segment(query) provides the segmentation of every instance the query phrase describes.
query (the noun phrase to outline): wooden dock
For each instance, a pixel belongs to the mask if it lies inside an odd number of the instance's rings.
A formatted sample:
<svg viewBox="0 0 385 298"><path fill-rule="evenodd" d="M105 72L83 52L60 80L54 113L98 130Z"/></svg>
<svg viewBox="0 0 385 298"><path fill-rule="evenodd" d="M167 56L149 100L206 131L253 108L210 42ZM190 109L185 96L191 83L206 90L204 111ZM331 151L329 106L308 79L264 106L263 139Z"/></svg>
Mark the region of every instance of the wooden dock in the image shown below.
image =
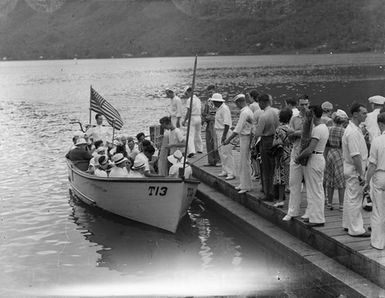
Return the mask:
<svg viewBox="0 0 385 298"><path fill-rule="evenodd" d="M310 227L303 222L300 217L287 222L281 220L287 212L287 207L289 195L287 194L284 208L279 208L273 207L273 202L262 201L261 185L259 180L253 181L253 190L245 194L238 194L238 191L233 188L240 184L238 179L227 181L217 176L221 171L221 167L205 167L202 165L207 164L207 157L200 159L205 153L199 154L188 160L192 163L193 172L194 176L204 183L214 188L225 195L230 199L237 202L258 214L324 254L383 288L385 288L385 251L380 251L375 249L370 246L370 238L364 238L350 237L342 227L342 211L338 211L338 200L336 196L334 199L334 210L325 209L325 214L326 222L324 227ZM363 211L364 221L366 228L370 223L370 212ZM236 165L239 165L240 154L237 150L233 150ZM304 213L306 206L305 192L303 194L301 208L302 214Z"/></svg>

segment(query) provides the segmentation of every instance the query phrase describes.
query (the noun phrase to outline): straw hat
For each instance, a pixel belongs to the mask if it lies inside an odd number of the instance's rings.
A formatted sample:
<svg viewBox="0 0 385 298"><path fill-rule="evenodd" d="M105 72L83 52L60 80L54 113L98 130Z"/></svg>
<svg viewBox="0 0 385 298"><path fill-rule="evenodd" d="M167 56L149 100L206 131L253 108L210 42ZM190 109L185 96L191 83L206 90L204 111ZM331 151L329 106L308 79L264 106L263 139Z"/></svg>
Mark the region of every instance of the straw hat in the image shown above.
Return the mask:
<svg viewBox="0 0 385 298"><path fill-rule="evenodd" d="M225 101L222 96L222 95L218 93L214 93L210 99L212 101L223 102Z"/></svg>
<svg viewBox="0 0 385 298"><path fill-rule="evenodd" d="M140 155L137 155L134 161L134 163L132 168L133 170L137 170L145 166L146 165L146 161L144 157Z"/></svg>
<svg viewBox="0 0 385 298"><path fill-rule="evenodd" d="M124 157L122 153L118 153L112 156L112 160L113 164L117 165L123 162L128 160L128 159Z"/></svg>
<svg viewBox="0 0 385 298"><path fill-rule="evenodd" d="M183 157L183 155L180 150L176 150L173 154L167 157L168 161L173 164L175 164L180 161Z"/></svg>

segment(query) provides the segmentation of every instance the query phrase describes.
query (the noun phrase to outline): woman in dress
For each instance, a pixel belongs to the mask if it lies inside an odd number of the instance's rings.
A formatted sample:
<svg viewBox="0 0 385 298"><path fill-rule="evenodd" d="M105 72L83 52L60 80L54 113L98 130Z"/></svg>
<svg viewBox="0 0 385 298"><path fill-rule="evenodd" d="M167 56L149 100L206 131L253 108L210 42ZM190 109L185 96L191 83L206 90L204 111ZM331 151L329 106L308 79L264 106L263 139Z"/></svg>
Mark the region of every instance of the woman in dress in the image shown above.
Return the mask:
<svg viewBox="0 0 385 298"><path fill-rule="evenodd" d="M333 206L332 204L334 192L335 189L338 189L339 203L339 210L343 211L343 203L345 188L345 182L343 165L342 142L342 137L344 133L344 129L343 125L348 119L347 114L342 110L338 110L333 116L334 125L329 128L329 135L328 144L329 150L327 154L324 179L327 190L327 202L326 207L333 211Z"/></svg>
<svg viewBox="0 0 385 298"><path fill-rule="evenodd" d="M273 154L275 158L275 167L273 181L274 186L278 189L278 200L273 206L282 208L284 206L285 194L285 188L289 181L290 157L291 150L292 144L289 139L288 135L293 132L289 126L289 122L292 116L292 110L289 108L285 108L280 111L279 116L280 126L276 130L273 142Z"/></svg>

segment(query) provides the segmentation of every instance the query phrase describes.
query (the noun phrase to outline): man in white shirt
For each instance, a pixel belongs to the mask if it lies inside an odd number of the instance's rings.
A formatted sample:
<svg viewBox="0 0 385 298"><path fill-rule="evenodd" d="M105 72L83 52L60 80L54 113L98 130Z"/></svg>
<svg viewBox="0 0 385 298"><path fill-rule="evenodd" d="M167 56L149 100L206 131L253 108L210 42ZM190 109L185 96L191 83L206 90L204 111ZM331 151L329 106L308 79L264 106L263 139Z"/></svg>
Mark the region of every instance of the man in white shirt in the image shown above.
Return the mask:
<svg viewBox="0 0 385 298"><path fill-rule="evenodd" d="M168 105L168 110L171 120L171 121L175 127L179 128L181 126L180 123L181 118L183 113L183 107L181 99L177 96L175 95L174 91L170 89L166 89L166 95L170 100L169 107Z"/></svg>
<svg viewBox="0 0 385 298"><path fill-rule="evenodd" d="M187 110L183 124L185 126L191 112L190 132L188 143L188 157L193 157L197 153L202 153L203 148L202 144L201 133L201 101L197 96L193 95L192 106L190 112L190 103L191 99L192 91L191 87L187 87L185 90L185 95L187 98L186 104Z"/></svg>
<svg viewBox="0 0 385 298"><path fill-rule="evenodd" d="M364 178L365 169L367 164L368 153L365 139L359 126L361 122L365 121L367 114L367 110L362 104L354 103L350 110L352 116L351 120L345 130L342 140L342 147L344 163L344 172L346 184L343 211L343 220L342 225L345 230L347 230L349 235L355 237L370 237L370 233L365 230L362 215L362 205Z"/></svg>
<svg viewBox="0 0 385 298"><path fill-rule="evenodd" d="M291 109L293 113L292 116L293 117L297 117L300 113L298 107L297 109L298 101L294 98L289 98L291 99L286 99L285 102L287 107Z"/></svg>
<svg viewBox="0 0 385 298"><path fill-rule="evenodd" d="M111 170L109 177L129 177L129 175L128 159L124 157L122 153L118 153L114 155L113 154L112 159L114 167Z"/></svg>
<svg viewBox="0 0 385 298"><path fill-rule="evenodd" d="M111 142L112 135L110 131L110 128L103 125L103 115L101 114L96 114L95 117L97 124L92 126L86 131L86 135L88 138L92 138L93 142L97 141L98 140L102 140L105 146L108 142Z"/></svg>
<svg viewBox="0 0 385 298"><path fill-rule="evenodd" d="M253 89L247 94L250 99L250 101L252 101L249 105L249 107L254 114L256 110L261 110L259 105L258 100L259 92L258 94L257 90Z"/></svg>
<svg viewBox="0 0 385 298"><path fill-rule="evenodd" d="M364 123L365 126L369 134L369 142L371 143L374 139L376 137L380 135L381 134L377 120L377 116L379 115L381 109L384 105L385 101L385 97L378 95L377 95L370 97L368 100L371 105L372 105L373 111L367 114L367 117Z"/></svg>
<svg viewBox="0 0 385 298"><path fill-rule="evenodd" d="M377 249L385 249L385 113L380 113L377 118L378 125L382 135L375 137L372 142L370 150L369 163L366 180L366 187L370 187L370 195L373 203L373 207L371 215L371 226L372 230L371 235L371 246Z"/></svg>
<svg viewBox="0 0 385 298"><path fill-rule="evenodd" d="M231 113L229 107L225 104L221 94L217 93L218 95L212 97L212 103L216 106L217 110L215 116L215 122L214 126L216 133L219 154L221 162L222 168L222 172L217 176L222 177L226 177L225 179L229 180L234 179L235 175L235 167L234 158L232 152L232 144L224 145L223 146L223 142L231 135L230 128L232 126Z"/></svg>
<svg viewBox="0 0 385 298"><path fill-rule="evenodd" d="M250 137L252 126L253 113L247 104L246 99L244 94L240 94L233 98L238 108L241 110L238 122L233 132L223 143L225 145L229 144L234 137L239 136L240 142L240 166L239 171L240 185L235 189L238 189L240 194L244 193L251 190L252 186L251 178L250 155Z"/></svg>
<svg viewBox="0 0 385 298"><path fill-rule="evenodd" d="M309 145L296 157L295 162L297 164L301 164L301 159L308 158L308 161L304 169L304 176L307 189L307 200L308 204L307 211L308 219L303 220L310 223L307 224L314 227L317 226L323 226L325 222L324 210L325 202L325 197L323 184L323 180L325 165L324 151L329 137L329 130L326 125L327 124L322 123L321 117L323 112L321 106L311 106L310 108L313 112L313 119L314 127L311 133L311 140Z"/></svg>
<svg viewBox="0 0 385 298"><path fill-rule="evenodd" d="M126 143L126 148L127 156L131 158L133 160L135 160L136 155L139 153L139 150L137 145L136 145L133 137L128 137Z"/></svg>
<svg viewBox="0 0 385 298"><path fill-rule="evenodd" d="M143 151L136 155L136 157L134 163L137 162L143 162L145 165L144 175L147 177L158 177L161 175L156 174L153 170L150 165L150 161L152 160L153 155L155 151L155 148L150 144L146 146L144 146Z"/></svg>

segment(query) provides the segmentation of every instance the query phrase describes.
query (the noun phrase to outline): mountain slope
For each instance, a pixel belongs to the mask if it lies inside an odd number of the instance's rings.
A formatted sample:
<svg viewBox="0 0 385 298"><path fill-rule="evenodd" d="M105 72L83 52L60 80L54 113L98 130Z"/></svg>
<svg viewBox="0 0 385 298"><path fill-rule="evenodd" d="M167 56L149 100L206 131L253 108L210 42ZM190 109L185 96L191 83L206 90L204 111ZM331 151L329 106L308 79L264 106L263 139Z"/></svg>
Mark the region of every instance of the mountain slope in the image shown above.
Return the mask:
<svg viewBox="0 0 385 298"><path fill-rule="evenodd" d="M0 11L0 57L7 57L11 59L36 59L41 56L48 59L63 58L92 58L119 57L133 55L168 56L201 54L212 52L222 54L310 52L384 51L385 17L385 1L377 0L268 0L129 0L60 0L65 2L59 9L51 13L42 13L33 9L23 0L19 0L12 11L5 13Z"/></svg>

